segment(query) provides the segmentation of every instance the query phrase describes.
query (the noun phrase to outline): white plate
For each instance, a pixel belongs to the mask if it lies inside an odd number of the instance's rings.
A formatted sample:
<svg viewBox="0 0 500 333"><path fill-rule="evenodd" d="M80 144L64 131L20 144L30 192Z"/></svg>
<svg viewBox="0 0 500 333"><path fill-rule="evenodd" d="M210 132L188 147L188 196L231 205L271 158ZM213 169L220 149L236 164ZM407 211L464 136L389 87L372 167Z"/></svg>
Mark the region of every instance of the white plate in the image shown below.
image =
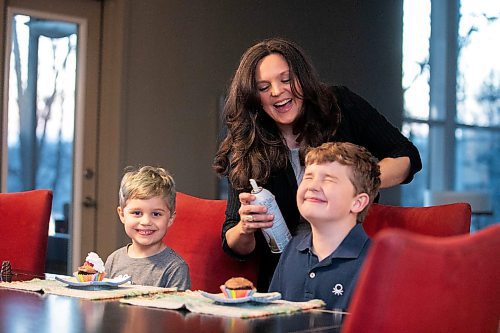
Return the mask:
<svg viewBox="0 0 500 333"><path fill-rule="evenodd" d="M268 303L275 300L281 299L281 295L279 292L265 293L259 293L257 292L252 295L248 297L238 298L230 299L232 298L226 298L223 293L216 294L208 293L200 290L201 295L205 297L215 301L219 303L229 304L233 304L249 302Z"/></svg>
<svg viewBox="0 0 500 333"><path fill-rule="evenodd" d="M121 275L115 278L111 279L105 278L101 281L79 282L75 277L71 277L55 276L55 279L61 282L65 283L69 286L73 287L82 288L94 287L115 288L122 284L123 284L131 280L131 276L127 275Z"/></svg>

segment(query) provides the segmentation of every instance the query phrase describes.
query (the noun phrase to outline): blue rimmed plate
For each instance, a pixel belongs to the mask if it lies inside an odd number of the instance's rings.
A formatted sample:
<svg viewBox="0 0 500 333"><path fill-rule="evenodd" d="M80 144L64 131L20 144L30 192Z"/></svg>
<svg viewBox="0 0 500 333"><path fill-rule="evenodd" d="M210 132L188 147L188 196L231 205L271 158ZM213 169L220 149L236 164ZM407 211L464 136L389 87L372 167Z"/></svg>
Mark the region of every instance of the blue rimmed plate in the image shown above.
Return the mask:
<svg viewBox="0 0 500 333"><path fill-rule="evenodd" d="M234 304L250 302L264 303L268 303L272 301L281 299L281 295L279 292L265 293L260 293L256 292L250 296L241 298L226 298L223 293L214 294L205 292L200 290L201 295L216 302L226 304Z"/></svg>
<svg viewBox="0 0 500 333"><path fill-rule="evenodd" d="M117 277L110 279L105 278L101 281L80 282L74 277L67 277L56 275L55 279L66 284L71 287L78 288L96 289L107 288L117 288L118 286L128 282L131 280L131 276L127 275L121 275Z"/></svg>

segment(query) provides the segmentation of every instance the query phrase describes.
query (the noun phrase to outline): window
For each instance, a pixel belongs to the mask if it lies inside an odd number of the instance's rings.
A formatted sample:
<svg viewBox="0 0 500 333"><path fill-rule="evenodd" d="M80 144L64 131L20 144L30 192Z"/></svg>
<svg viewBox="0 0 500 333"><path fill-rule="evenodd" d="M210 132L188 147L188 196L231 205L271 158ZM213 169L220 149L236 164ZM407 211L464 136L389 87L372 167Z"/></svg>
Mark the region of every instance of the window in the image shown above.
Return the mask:
<svg viewBox="0 0 500 333"><path fill-rule="evenodd" d="M411 184L403 187L403 205L420 206L424 204L424 192L431 191L480 192L489 195L492 205L490 214L474 217L472 229L480 228L495 221L500 221L500 113L500 45L497 38L500 33L500 2L481 0L436 1L426 0L405 0L403 23L403 64L404 116L403 131L415 144L421 153L423 169Z"/></svg>

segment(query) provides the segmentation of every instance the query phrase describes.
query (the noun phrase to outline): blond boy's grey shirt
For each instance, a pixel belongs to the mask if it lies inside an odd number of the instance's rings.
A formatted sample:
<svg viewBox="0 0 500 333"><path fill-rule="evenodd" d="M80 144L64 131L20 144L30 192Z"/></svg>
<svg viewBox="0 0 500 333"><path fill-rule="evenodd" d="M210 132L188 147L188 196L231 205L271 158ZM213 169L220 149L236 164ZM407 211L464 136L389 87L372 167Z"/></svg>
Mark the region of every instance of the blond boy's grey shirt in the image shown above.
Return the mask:
<svg viewBox="0 0 500 333"><path fill-rule="evenodd" d="M131 276L132 283L135 284L164 287L177 287L178 290L185 290L190 289L191 285L188 264L174 251L169 247L157 254L146 258L132 258L128 256L127 249L131 244L129 244L112 253L107 259L105 265L106 277L113 278L119 275L127 274Z"/></svg>

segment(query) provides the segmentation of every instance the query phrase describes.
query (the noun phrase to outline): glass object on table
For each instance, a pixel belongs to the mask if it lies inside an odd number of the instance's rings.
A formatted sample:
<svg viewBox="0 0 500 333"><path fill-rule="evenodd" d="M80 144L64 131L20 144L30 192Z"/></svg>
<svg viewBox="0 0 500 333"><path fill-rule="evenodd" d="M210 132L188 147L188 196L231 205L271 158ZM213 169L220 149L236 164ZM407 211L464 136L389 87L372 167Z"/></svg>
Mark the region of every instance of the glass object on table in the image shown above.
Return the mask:
<svg viewBox="0 0 500 333"><path fill-rule="evenodd" d="M12 270L11 263L8 261L3 261L1 266L0 273L0 282L11 282L12 280Z"/></svg>

